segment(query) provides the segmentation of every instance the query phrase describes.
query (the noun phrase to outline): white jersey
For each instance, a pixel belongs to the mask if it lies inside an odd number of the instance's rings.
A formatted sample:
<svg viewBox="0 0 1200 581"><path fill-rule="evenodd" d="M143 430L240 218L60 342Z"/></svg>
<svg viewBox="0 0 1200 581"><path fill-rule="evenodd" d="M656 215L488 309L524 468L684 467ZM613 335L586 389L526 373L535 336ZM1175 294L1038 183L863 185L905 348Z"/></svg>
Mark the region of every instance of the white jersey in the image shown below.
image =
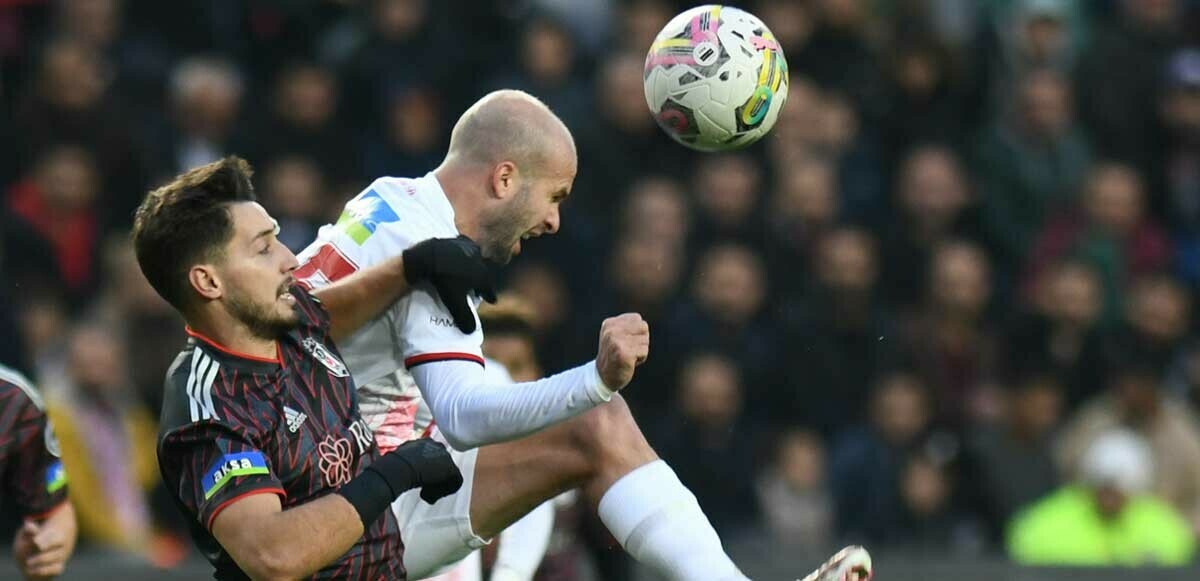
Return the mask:
<svg viewBox="0 0 1200 581"><path fill-rule="evenodd" d="M338 346L357 385L360 413L374 431L378 445L384 453L427 432L433 420L407 367L435 361L462 360L484 364L481 349L483 335L478 326L470 336L460 331L432 288L419 286ZM310 288L319 288L359 270L399 255L412 245L430 238L452 238L460 235L454 223L454 210L433 173L417 179L384 177L377 180L348 203L336 224L321 227L317 239L299 255L300 266L295 277ZM481 300L473 296L469 302L474 312Z"/></svg>

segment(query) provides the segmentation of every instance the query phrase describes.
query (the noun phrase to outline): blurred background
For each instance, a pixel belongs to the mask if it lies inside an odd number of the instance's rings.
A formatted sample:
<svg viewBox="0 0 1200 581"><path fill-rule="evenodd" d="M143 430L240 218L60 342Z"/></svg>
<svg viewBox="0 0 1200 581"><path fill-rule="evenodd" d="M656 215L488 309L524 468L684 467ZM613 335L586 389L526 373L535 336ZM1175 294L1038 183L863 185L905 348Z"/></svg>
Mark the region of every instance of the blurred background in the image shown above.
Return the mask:
<svg viewBox="0 0 1200 581"><path fill-rule="evenodd" d="M692 153L658 129L642 97L642 64L650 41L673 14L693 4L656 0L0 0L0 360L37 378L59 432L82 534L75 578L190 578L210 575L160 483L153 450L164 372L185 338L182 324L142 278L126 238L133 210L147 190L192 167L235 153L254 163L259 197L282 225L281 240L299 252L361 187L380 175L420 176L437 165L459 112L490 89L519 87L546 101L576 134L581 168L558 237L530 244L505 273L504 289L525 305L534 340L514 356L534 377L591 359L601 318L624 311L642 312L654 330L653 354L624 394L656 449L690 486L729 545L756 567L775 560L802 574L795 557L858 541L897 568L879 578L1024 578L1010 564L1190 565L1200 529L1200 339L1194 305L1200 285L1200 2L1189 0L775 0L738 3L764 20L784 47L791 71L789 100L773 133L747 151L720 155ZM586 507L565 504L540 580L629 579L634 570Z"/></svg>

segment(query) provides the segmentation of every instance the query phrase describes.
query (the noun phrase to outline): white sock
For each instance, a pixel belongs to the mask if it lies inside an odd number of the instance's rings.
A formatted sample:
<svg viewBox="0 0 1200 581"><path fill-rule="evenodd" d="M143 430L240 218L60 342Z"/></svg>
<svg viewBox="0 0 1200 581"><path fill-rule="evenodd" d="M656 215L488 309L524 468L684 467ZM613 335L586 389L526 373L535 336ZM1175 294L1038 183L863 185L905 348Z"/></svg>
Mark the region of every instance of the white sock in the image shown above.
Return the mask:
<svg viewBox="0 0 1200 581"><path fill-rule="evenodd" d="M701 579L713 581L747 580L725 553L718 536L692 493L681 483L671 468L663 460L657 460L634 470L617 481L605 492L599 504L599 515L609 530L631 556L672 580L689 581Z"/></svg>
<svg viewBox="0 0 1200 581"><path fill-rule="evenodd" d="M491 576L491 581L529 581L533 578L544 556L549 544L554 522L555 512L552 500L542 504L501 532L496 559Z"/></svg>

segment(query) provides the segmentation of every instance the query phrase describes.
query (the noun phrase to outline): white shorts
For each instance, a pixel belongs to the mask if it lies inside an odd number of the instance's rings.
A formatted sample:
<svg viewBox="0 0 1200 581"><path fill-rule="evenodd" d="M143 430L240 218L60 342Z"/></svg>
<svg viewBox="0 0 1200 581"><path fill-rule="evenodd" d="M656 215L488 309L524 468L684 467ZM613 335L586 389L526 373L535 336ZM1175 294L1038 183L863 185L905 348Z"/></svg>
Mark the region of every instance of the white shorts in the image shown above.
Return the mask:
<svg viewBox="0 0 1200 581"><path fill-rule="evenodd" d="M436 575L451 567L488 542L475 534L470 521L470 505L478 448L460 453L447 445L451 456L463 475L463 484L457 493L444 497L431 506L420 498L420 489L411 490L399 496L391 506L397 519L405 549L403 560L409 579L418 580ZM429 437L440 442L447 443L439 430L435 426Z"/></svg>

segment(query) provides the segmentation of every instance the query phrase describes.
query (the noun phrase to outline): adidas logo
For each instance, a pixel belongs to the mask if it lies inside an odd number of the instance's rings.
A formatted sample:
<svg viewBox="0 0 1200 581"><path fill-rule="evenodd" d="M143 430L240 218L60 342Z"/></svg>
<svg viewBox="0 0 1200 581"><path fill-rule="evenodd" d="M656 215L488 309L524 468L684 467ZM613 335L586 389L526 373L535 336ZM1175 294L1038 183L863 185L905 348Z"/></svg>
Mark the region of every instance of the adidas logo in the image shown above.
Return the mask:
<svg viewBox="0 0 1200 581"><path fill-rule="evenodd" d="M307 418L306 414L298 411L284 405L284 413L290 433L296 433L302 424Z"/></svg>

